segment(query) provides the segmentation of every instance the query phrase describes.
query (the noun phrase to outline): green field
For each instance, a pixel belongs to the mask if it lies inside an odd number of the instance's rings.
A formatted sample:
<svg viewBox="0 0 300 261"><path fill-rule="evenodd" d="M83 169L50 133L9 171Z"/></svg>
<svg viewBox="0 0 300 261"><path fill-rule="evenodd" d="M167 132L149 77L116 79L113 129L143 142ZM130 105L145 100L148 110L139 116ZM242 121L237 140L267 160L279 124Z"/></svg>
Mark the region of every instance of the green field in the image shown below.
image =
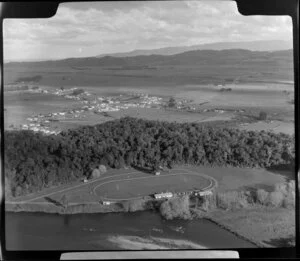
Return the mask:
<svg viewBox="0 0 300 261"><path fill-rule="evenodd" d="M109 181L98 185L93 190L95 194L104 198L111 199L111 200L120 199L122 200L151 195L155 193L165 192L166 191L175 193L207 188L211 186L211 180L207 179L206 177L200 176L200 173L191 173L183 171L182 170L182 174L167 174L159 176L150 176Z"/></svg>

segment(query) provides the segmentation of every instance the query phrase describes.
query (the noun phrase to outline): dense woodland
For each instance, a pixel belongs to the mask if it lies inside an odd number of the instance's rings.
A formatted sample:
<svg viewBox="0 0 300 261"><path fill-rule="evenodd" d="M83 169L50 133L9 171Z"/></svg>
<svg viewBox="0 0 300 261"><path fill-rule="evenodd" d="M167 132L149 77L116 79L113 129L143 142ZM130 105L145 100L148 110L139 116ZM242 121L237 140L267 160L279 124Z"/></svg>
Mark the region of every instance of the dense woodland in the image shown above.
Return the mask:
<svg viewBox="0 0 300 261"><path fill-rule="evenodd" d="M278 134L264 131L259 132L209 126L198 123L174 123L146 120L127 117L120 119L93 126L86 126L66 131L56 135L47 136L43 134L30 131L5 131L5 170L7 186L7 193L13 196L23 195L43 189L43 188L66 183L84 176L88 176L94 168L100 164L113 168L120 168L127 165L156 168L161 165L171 168L173 164L191 164L211 166L265 167L281 164L291 164L294 159L294 137L282 133Z"/></svg>

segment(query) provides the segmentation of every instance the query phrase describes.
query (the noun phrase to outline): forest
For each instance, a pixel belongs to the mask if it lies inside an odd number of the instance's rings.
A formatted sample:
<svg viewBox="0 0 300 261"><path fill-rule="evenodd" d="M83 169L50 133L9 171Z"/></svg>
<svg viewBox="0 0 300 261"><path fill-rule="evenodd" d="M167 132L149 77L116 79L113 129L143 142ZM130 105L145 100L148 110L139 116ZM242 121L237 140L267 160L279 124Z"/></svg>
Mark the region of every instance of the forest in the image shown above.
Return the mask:
<svg viewBox="0 0 300 261"><path fill-rule="evenodd" d="M268 167L283 164L294 164L294 137L283 133L277 134L265 131L250 131L206 125L199 123L183 123L155 121L125 117L120 119L93 126L85 126L65 131L57 135L47 135L30 131L5 131L4 135L5 143L5 167L6 193L14 197L36 192L48 187L64 184L90 174L93 169L101 164L111 168L120 168L127 166L149 167L154 169L163 166L171 168L175 164L188 164L208 166L261 167Z"/></svg>

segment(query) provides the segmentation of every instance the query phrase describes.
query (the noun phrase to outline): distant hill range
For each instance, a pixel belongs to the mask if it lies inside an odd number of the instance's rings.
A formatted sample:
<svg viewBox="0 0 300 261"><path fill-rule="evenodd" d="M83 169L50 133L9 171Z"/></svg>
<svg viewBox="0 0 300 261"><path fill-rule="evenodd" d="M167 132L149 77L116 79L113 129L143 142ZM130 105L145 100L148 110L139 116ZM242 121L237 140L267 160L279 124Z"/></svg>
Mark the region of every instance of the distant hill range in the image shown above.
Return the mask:
<svg viewBox="0 0 300 261"><path fill-rule="evenodd" d="M153 54L149 55L140 55L124 57L115 57L111 56L97 57L73 58L65 59L61 60L33 62L13 62L5 64L4 69L5 75L4 79L6 83L20 82L20 79L31 79L30 77L42 76L40 84L60 86L73 86L77 85L88 86L157 86L189 84L235 82L293 82L293 49L274 51L255 51L243 49L232 49L210 50L192 50L176 54L164 55Z"/></svg>
<svg viewBox="0 0 300 261"><path fill-rule="evenodd" d="M255 63L261 66L265 64L270 66L272 63L285 62L292 64L293 53L292 49L277 51L253 51L242 49L227 49L223 50L194 50L172 55L143 55L127 57L121 57L105 56L100 58L98 57L70 58L61 60L33 62L13 62L6 64L6 67L14 66L16 65L45 67L62 66L74 67L78 68L83 67L114 67L132 69L139 67L142 69L143 67L156 66L215 66L213 67L224 65L232 66L236 67L239 64L250 64L253 66Z"/></svg>
<svg viewBox="0 0 300 261"><path fill-rule="evenodd" d="M276 40L271 40L267 41L260 41L238 42L220 42L205 44L196 45L188 46L168 47L156 49L152 49L146 50L147 49L136 50L129 52L118 53L102 54L95 57L101 58L105 56L122 57L129 57L143 55L172 55L181 53L189 51L200 50L214 50L237 49L244 49L254 51L272 51L292 49L293 47L292 41Z"/></svg>

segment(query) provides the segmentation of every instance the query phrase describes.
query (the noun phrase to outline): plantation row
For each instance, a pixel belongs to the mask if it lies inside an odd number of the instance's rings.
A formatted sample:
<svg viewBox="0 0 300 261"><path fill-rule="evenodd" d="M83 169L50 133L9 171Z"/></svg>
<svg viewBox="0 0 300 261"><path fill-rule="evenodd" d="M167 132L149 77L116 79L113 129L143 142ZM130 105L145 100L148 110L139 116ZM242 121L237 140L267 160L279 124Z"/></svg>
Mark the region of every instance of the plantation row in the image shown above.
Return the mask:
<svg viewBox="0 0 300 261"><path fill-rule="evenodd" d="M161 165L170 167L174 164L191 164L213 166L266 167L279 164L290 164L294 158L294 137L282 133L278 134L262 131L258 132L224 128L216 128L196 123L173 123L157 121L151 121L128 117L94 126L86 126L63 132L58 135L47 136L29 131L5 131L5 163L7 187L9 193L15 196L22 195L40 190L45 187L67 183L85 175L89 175L92 170L100 164L114 168L118 168L127 165L156 168Z"/></svg>

